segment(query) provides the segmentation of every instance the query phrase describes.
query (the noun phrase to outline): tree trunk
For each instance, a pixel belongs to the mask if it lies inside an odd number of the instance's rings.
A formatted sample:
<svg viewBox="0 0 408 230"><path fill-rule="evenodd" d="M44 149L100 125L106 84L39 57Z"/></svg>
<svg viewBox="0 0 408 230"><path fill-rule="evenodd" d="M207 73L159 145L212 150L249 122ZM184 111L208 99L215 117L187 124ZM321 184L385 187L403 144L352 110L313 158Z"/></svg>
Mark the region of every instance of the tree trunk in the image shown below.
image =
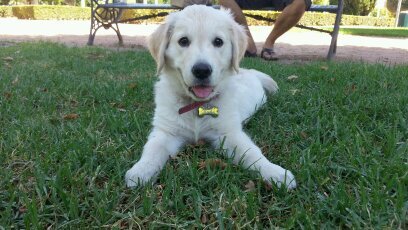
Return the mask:
<svg viewBox="0 0 408 230"><path fill-rule="evenodd" d="M398 0L398 4L396 13L395 26L396 27L398 26L398 22L400 13L402 0Z"/></svg>

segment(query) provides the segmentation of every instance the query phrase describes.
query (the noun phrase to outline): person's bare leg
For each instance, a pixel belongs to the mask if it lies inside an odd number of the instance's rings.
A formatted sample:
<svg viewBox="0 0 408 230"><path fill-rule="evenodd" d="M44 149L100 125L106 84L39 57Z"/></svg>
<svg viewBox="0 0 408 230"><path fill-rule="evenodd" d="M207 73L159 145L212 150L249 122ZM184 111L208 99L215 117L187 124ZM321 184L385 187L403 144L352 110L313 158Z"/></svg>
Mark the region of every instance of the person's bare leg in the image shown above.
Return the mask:
<svg viewBox="0 0 408 230"><path fill-rule="evenodd" d="M298 23L301 18L306 10L306 5L304 0L294 0L291 4L285 7L280 15L277 19L271 32L267 38L264 44L263 48L273 48L274 45L277 39L286 32ZM265 53L265 57L267 60L269 56Z"/></svg>
<svg viewBox="0 0 408 230"><path fill-rule="evenodd" d="M223 6L223 7L231 9L231 11L233 14L236 22L245 27L248 37L248 45L247 50L251 53L256 53L257 49L255 43L248 27L247 21L244 14L243 14L242 10L239 6L235 1L236 0L219 0L219 5Z"/></svg>

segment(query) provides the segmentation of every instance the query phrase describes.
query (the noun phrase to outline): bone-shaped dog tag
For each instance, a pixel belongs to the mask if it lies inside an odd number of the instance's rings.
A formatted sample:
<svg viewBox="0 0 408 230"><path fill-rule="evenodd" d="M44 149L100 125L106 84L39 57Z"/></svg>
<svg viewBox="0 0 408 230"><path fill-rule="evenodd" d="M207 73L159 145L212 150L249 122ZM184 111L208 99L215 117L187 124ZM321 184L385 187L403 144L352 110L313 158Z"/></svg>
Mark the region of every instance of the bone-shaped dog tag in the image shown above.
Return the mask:
<svg viewBox="0 0 408 230"><path fill-rule="evenodd" d="M215 118L216 117L218 117L218 107L212 106L214 107L206 108L202 106L201 105L198 109L198 116L201 117L206 116L204 115L209 115Z"/></svg>

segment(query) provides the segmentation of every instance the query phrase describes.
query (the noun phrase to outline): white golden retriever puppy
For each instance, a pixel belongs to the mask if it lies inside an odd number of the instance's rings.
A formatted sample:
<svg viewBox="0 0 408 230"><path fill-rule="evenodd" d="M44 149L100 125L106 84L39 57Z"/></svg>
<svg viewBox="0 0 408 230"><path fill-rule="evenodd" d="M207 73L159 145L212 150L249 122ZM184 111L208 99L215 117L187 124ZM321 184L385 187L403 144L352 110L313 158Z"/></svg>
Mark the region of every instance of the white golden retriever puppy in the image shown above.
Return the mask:
<svg viewBox="0 0 408 230"><path fill-rule="evenodd" d="M242 129L242 123L252 115L266 100L265 90L271 94L278 90L277 84L271 77L255 70L239 69L239 63L246 49L247 39L244 29L235 22L229 11L223 10L218 10L205 6L193 5L186 8L182 11L170 14L165 21L149 38L149 49L157 64L159 79L155 86L155 102L156 106L153 121L153 128L144 147L141 158L126 174L125 178L128 188L154 181L168 159L175 156L181 147L187 143L195 143L199 140L204 140L212 144L213 148L224 148L227 157L233 157L233 162L251 170L257 170L266 182L274 181L278 186L284 184L289 188L294 188L296 184L293 174L289 171L277 165L270 162Z"/></svg>

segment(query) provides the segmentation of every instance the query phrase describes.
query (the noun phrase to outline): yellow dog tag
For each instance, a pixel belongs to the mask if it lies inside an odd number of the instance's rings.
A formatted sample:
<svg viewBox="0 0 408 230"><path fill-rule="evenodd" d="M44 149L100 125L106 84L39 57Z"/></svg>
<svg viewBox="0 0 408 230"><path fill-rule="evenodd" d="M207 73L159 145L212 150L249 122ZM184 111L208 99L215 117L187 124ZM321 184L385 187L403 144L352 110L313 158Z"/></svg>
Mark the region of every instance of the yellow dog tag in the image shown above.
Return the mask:
<svg viewBox="0 0 408 230"><path fill-rule="evenodd" d="M204 115L209 115L213 117L218 117L218 107L206 108L205 108L201 106L198 109L198 116L201 117L206 116Z"/></svg>

